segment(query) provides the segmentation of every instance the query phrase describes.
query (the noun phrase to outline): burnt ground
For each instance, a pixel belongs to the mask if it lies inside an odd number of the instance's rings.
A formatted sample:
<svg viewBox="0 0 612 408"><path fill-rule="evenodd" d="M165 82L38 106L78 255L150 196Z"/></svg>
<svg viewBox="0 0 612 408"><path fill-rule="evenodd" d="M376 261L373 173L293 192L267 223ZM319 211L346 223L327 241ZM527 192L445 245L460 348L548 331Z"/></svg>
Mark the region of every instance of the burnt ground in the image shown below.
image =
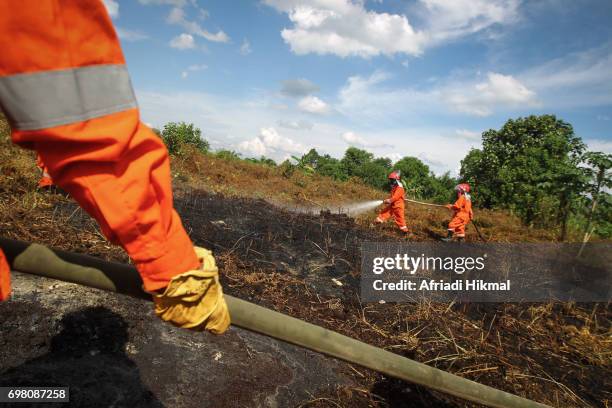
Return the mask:
<svg viewBox="0 0 612 408"><path fill-rule="evenodd" d="M594 304L361 304L358 296L361 241L401 240L391 226L379 230L340 214L300 214L282 210L262 200L227 198L197 191L177 191L176 205L195 244L214 249L227 293L331 329L425 363L504 390L559 407L609 406L612 395L610 346L612 313L610 305ZM146 302L44 279L16 274L14 299L0 306L0 384L70 384L74 406L381 406L404 407L472 406L462 401L353 366L233 327L224 337L178 330L155 319ZM58 200L42 211L37 222L13 217L10 224L20 226L9 230L1 225L0 234L117 260L127 260L119 250L104 243L91 220L67 200Z"/></svg>

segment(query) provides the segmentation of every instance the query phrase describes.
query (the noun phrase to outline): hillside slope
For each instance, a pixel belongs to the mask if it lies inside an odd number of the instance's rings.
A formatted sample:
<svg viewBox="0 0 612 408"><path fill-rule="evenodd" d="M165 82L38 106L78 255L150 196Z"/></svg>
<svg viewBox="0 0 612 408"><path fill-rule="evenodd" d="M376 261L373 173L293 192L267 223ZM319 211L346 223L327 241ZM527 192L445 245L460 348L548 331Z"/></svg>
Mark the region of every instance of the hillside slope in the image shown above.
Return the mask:
<svg viewBox="0 0 612 408"><path fill-rule="evenodd" d="M612 306L597 304L478 304L466 305L434 303L396 304L361 304L359 300L360 241L403 240L392 225L371 227L373 211L355 220L343 214L291 212L292 205L301 209L319 204L330 207L377 197L382 194L355 182L344 183L300 174L284 175L262 165L188 155L173 161L176 205L195 244L212 248L219 262L223 284L228 293L342 333L459 375L558 407L608 406L610 401ZM43 243L49 246L127 262L124 252L104 239L95 223L67 197L36 191L37 177L33 154L10 144L5 126L0 137L0 236ZM350 378L349 384L331 383L314 391L311 396L296 395L285 403L291 406L381 406L464 407L470 404L346 364L325 368L342 372L337 377ZM56 298L28 296L32 281L16 279L18 300L0 305L0 314L9 324L0 325L0 340L27 335L18 319L45 298L52 305L80 292L63 286ZM512 217L502 212L476 211L484 236L494 242L550 240L545 231L524 228ZM407 214L417 240L432 240L443 234L449 213L426 207L407 206ZM86 306L110 307L113 312L121 312L129 325L130 335L137 340L147 336L141 320L152 317L130 312L136 305L119 296L92 297ZM144 341L129 342L142 355L134 359L149 390L157 391L155 365L146 361L154 353ZM36 357L39 352L36 345L24 341L19 358ZM62 320L65 309L45 308L45 319ZM173 405L168 389L155 394L164 404ZM256 387L260 369L242 373ZM197 337L204 347L217 347L213 337ZM202 400L184 398L179 406L198 406ZM186 342L181 349L185 356L198 349ZM270 406L265 401L244 401L244 406ZM55 329L49 324L39 326L51 338ZM222 366L206 375L224 376ZM469 230L471 240L477 239L473 230ZM40 284L36 290L52 290ZM12 357L10 366L20 363ZM219 403L226 397L218 393Z"/></svg>

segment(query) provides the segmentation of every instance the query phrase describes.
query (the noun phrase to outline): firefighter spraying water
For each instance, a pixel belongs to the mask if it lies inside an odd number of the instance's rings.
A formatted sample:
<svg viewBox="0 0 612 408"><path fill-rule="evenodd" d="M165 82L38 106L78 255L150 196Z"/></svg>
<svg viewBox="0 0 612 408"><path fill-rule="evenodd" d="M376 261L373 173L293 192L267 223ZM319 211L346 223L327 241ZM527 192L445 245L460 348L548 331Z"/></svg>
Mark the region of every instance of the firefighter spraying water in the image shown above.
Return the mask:
<svg viewBox="0 0 612 408"><path fill-rule="evenodd" d="M408 227L406 226L404 214L404 210L405 206L404 202L405 198L405 188L401 180L401 175L399 169L389 174L388 178L391 191L390 197L384 200L383 203L385 206L376 219L376 223L383 223L392 218L393 218L396 224L402 232L409 233Z"/></svg>

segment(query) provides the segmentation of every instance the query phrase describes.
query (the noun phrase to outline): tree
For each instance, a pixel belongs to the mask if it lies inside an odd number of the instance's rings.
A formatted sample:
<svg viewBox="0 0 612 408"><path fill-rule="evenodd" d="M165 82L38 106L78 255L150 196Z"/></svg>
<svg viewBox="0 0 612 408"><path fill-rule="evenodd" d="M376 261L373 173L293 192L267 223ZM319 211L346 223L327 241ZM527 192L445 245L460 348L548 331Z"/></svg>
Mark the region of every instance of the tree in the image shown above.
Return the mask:
<svg viewBox="0 0 612 408"><path fill-rule="evenodd" d="M254 163L262 164L271 167L277 167L277 163L273 160L274 159L268 158L262 155L260 158L247 158L246 161Z"/></svg>
<svg viewBox="0 0 612 408"><path fill-rule="evenodd" d="M452 202L456 199L455 187L458 183L457 179L450 176L450 172L445 172L444 174L438 177L432 176L430 179L430 183L429 188L424 191L424 197L436 203L442 204Z"/></svg>
<svg viewBox="0 0 612 408"><path fill-rule="evenodd" d="M242 157L241 156L240 154L232 150L223 149L216 152L216 156L222 159L229 160L238 160Z"/></svg>
<svg viewBox="0 0 612 408"><path fill-rule="evenodd" d="M164 127L161 133L162 139L166 145L170 154L173 155L181 155L185 146L189 145L193 146L202 152L206 152L209 150L210 146L206 140L202 139L201 130L192 123L188 124L184 122L169 122Z"/></svg>
<svg viewBox="0 0 612 408"><path fill-rule="evenodd" d="M374 157L372 153L353 147L349 147L345 152L344 156L340 161L343 172L345 173L347 177L357 176L361 168L366 164L372 161Z"/></svg>
<svg viewBox="0 0 612 408"><path fill-rule="evenodd" d="M468 180L478 186L478 193L480 204L489 207L508 208L521 217L526 224L559 225L565 228L573 204L580 193L581 177L576 170L585 147L580 138L575 135L571 125L558 119L553 114L508 120L500 130L489 130L483 133L483 150L472 150L462 162L461 175L462 179Z"/></svg>
<svg viewBox="0 0 612 408"><path fill-rule="evenodd" d="M343 172L339 160L332 157L329 154L321 155L313 147L309 152L302 156L301 161L306 165L313 169L315 173L325 176L331 177L337 180L346 180L347 178Z"/></svg>
<svg viewBox="0 0 612 408"><path fill-rule="evenodd" d="M314 174L315 170L313 166L308 163L305 159L305 155L301 157L291 156L291 157L296 163L297 168L301 170L305 173L309 175L310 175Z"/></svg>
<svg viewBox="0 0 612 408"><path fill-rule="evenodd" d="M426 193L431 191L433 174L431 172L429 167L419 159L415 157L406 156L394 164L393 168L401 171L401 176L403 181L406 186L409 193L416 198L425 198L427 194Z"/></svg>
<svg viewBox="0 0 612 408"><path fill-rule="evenodd" d="M589 152L584 155L583 160L588 167L584 169L588 180L586 186L586 192L590 197L591 204L589 207L586 225L584 229L584 237L583 242L587 242L595 229L592 225L600 202L604 203L597 218L604 227L609 230L612 223L612 219L610 216L610 206L611 196L606 190L612 189L612 177L610 173L612 166L612 155L601 152ZM610 231L602 230L600 235L607 235Z"/></svg>
<svg viewBox="0 0 612 408"><path fill-rule="evenodd" d="M386 158L376 158L376 159L363 163L360 167L355 167L353 176L359 177L366 184L376 188L383 189L388 185L387 178L392 169L392 163L390 159Z"/></svg>

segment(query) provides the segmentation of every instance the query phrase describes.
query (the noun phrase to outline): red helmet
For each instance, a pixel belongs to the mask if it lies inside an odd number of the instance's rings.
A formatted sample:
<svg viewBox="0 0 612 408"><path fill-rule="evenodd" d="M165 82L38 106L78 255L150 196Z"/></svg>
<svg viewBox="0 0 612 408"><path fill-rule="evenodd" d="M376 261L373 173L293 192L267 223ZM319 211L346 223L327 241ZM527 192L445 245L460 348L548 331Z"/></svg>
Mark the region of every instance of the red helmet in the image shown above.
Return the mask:
<svg viewBox="0 0 612 408"><path fill-rule="evenodd" d="M470 191L470 185L467 183L460 183L462 184L458 184L455 188L456 191L464 193L469 193Z"/></svg>
<svg viewBox="0 0 612 408"><path fill-rule="evenodd" d="M388 179L396 180L400 180L400 171L394 171L389 174Z"/></svg>

